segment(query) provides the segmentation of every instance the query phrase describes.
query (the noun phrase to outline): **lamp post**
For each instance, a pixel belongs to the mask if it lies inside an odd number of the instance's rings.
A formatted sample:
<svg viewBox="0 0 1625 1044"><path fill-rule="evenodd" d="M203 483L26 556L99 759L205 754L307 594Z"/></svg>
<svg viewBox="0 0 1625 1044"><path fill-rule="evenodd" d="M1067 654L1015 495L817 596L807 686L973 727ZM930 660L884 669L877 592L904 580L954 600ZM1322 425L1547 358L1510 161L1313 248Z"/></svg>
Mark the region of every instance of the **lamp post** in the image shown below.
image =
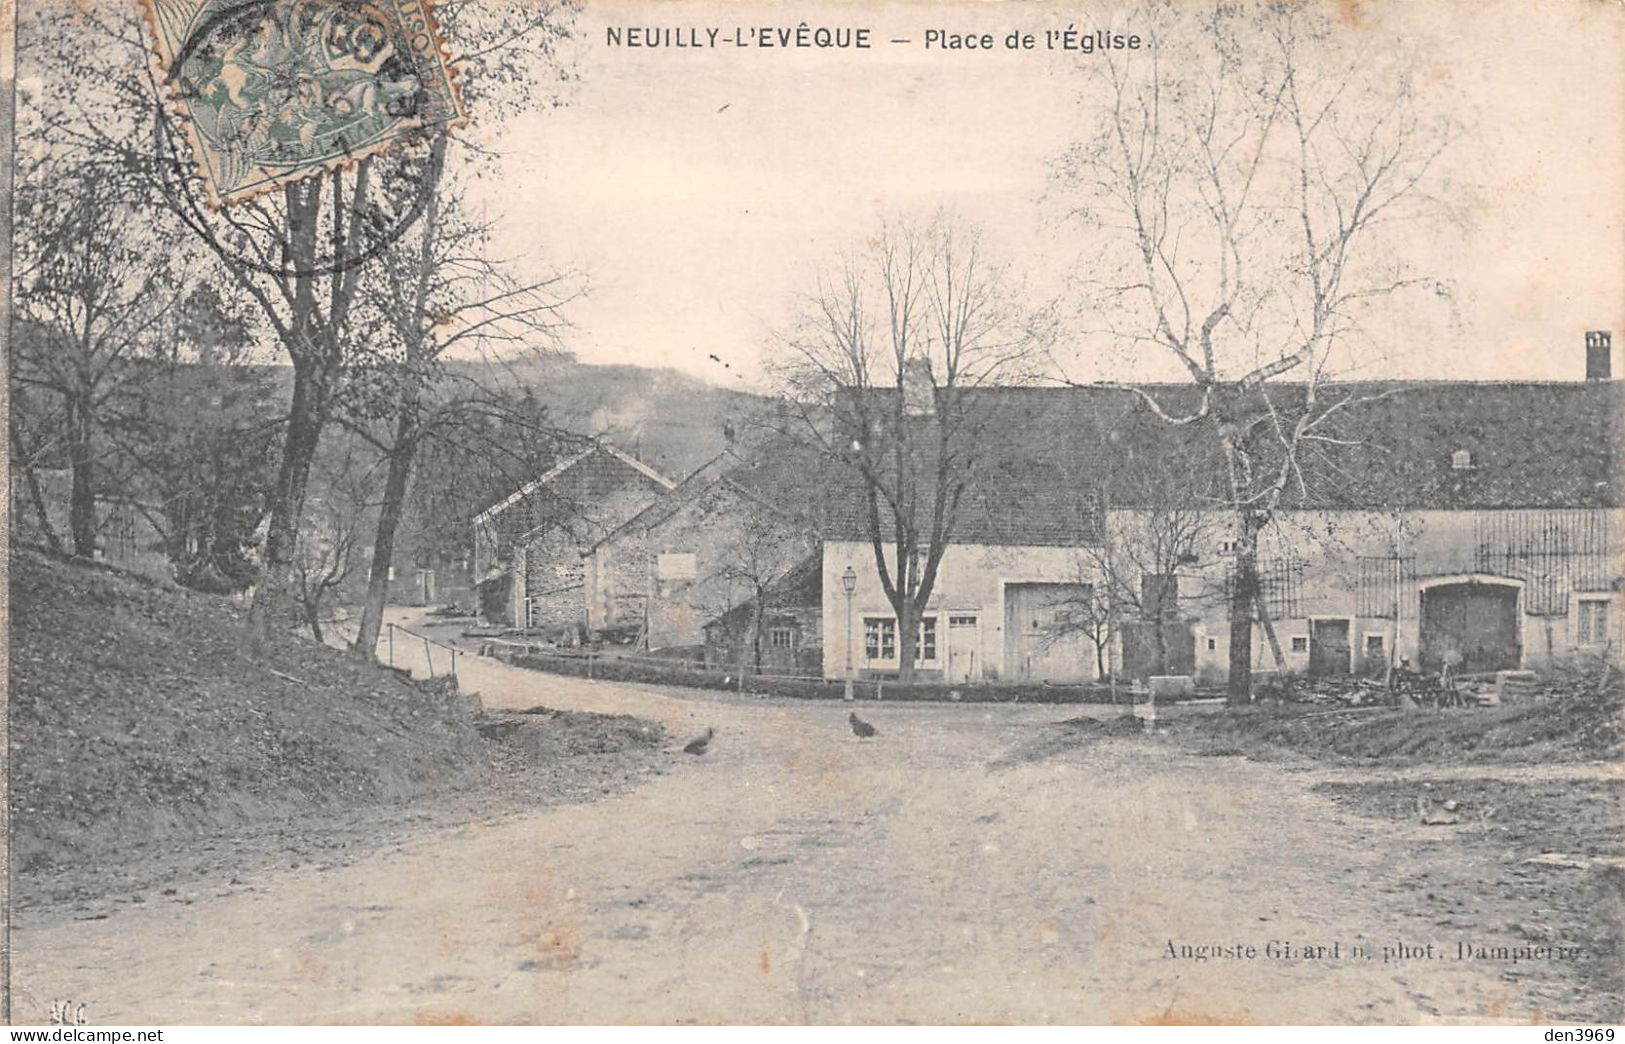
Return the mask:
<svg viewBox="0 0 1625 1044"><path fill-rule="evenodd" d="M857 578L854 568L849 564L841 578L847 609L847 631L845 647L846 654L844 700L850 701L854 700L853 685L853 620L852 607Z"/></svg>

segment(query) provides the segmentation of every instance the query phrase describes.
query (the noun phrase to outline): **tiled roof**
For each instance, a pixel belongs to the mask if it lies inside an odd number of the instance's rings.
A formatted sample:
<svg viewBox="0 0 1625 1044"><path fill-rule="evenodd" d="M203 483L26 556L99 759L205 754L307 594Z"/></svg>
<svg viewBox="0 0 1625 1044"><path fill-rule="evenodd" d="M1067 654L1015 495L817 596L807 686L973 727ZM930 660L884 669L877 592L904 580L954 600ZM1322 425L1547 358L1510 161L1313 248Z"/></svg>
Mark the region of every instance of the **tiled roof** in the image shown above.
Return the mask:
<svg viewBox="0 0 1625 1044"><path fill-rule="evenodd" d="M731 450L725 450L707 462L635 515L603 536L588 550L630 534L646 534L698 498L717 488L730 489L793 522L816 526L805 518L810 514L806 498L797 491L805 489L805 470L782 460L747 461Z"/></svg>
<svg viewBox="0 0 1625 1044"><path fill-rule="evenodd" d="M624 464L657 485L669 491L676 484L641 461L610 444L599 442L585 448L564 460L542 475L516 490L505 498L475 516L474 523L479 524L488 521L546 487L559 483L560 479L585 462L601 455Z"/></svg>
<svg viewBox="0 0 1625 1044"><path fill-rule="evenodd" d="M1298 472L1286 490L1283 507L1453 509L1616 507L1621 503L1621 444L1625 383L1600 382L1379 382L1322 386L1316 390L1317 409L1348 401L1314 432L1319 438L1299 442ZM1130 393L1108 389L1076 389L1093 402L1110 452L1104 472L1118 504L1132 502L1133 476L1165 469L1170 461L1217 474L1222 466L1212 421L1181 428L1168 425ZM1244 405L1242 420L1269 424L1269 405L1286 425L1304 411L1304 385L1268 385L1268 406L1260 395ZM1188 409L1196 402L1189 385L1151 390L1165 409ZM1280 465L1279 441L1265 435L1259 456L1268 467ZM1466 451L1468 467L1455 467L1457 451Z"/></svg>
<svg viewBox="0 0 1625 1044"><path fill-rule="evenodd" d="M1282 499L1282 508L1460 509L1618 507L1621 503L1621 448L1625 382L1601 381L1560 383L1382 382L1316 387L1317 409L1348 400L1316 428L1317 439L1300 441L1296 469ZM998 389L990 393L999 416L978 449L982 462L965 496L954 542L997 545L1067 545L1099 539L1102 506L1144 506L1148 482L1163 474L1219 480L1224 475L1215 418L1179 426L1168 424L1133 392L1105 386ZM1291 424L1305 410L1305 385L1274 382L1237 403L1235 420L1241 425ZM862 484L848 474L833 481L824 534L831 539L868 539ZM1190 384L1144 386L1169 415L1189 415L1199 403L1199 391ZM1264 429L1256 456L1267 469L1282 463L1279 442ZM1471 466L1455 467L1456 453L1465 450Z"/></svg>

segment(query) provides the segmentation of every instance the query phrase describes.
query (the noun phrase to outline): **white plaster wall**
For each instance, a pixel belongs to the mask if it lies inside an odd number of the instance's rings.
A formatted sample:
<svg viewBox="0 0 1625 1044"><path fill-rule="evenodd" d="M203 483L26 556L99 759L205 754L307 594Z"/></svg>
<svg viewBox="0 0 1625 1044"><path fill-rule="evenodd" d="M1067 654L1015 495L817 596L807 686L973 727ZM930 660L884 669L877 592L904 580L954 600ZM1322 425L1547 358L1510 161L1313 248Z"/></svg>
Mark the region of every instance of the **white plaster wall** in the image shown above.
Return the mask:
<svg viewBox="0 0 1625 1044"><path fill-rule="evenodd" d="M926 668L942 668L946 657L949 615L975 614L979 618L977 648L981 664L1005 676L1004 585L1014 583L1064 583L1093 582L1092 564L1076 549L1049 547L989 547L977 545L952 545L945 551L931 597L926 604L926 614L938 616L938 662L920 664ZM828 677L844 677L849 638L847 608L841 577L849 565L858 577L851 603L852 669L896 669L896 662L871 662L865 660L863 619L867 616L895 617L881 584L870 543L827 541L823 549L824 674ZM1089 677L1095 676L1092 649L1086 658Z"/></svg>

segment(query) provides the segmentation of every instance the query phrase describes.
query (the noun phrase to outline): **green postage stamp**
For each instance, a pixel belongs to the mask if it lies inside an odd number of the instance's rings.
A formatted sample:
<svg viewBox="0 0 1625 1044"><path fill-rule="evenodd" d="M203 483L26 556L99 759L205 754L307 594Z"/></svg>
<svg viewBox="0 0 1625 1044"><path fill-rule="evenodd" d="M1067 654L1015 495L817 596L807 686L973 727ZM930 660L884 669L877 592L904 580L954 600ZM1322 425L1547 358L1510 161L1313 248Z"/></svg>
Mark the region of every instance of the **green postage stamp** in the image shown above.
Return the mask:
<svg viewBox="0 0 1625 1044"><path fill-rule="evenodd" d="M277 185L351 162L378 150L454 126L464 120L455 78L427 0L142 0L154 34L162 85L179 114L213 201L222 204L245 199Z"/></svg>

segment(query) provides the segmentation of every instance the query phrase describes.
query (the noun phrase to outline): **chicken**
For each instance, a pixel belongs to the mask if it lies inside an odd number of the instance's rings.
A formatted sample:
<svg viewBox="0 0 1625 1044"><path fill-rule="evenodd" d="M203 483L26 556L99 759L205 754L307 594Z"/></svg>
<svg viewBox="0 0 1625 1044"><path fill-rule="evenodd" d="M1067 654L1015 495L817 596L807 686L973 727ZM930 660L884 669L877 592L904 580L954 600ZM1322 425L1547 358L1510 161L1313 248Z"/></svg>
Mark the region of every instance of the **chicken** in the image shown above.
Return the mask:
<svg viewBox="0 0 1625 1044"><path fill-rule="evenodd" d="M695 755L703 755L707 753L711 741L714 736L714 728L708 727L703 735L692 740L684 746L683 751L688 754Z"/></svg>
<svg viewBox="0 0 1625 1044"><path fill-rule="evenodd" d="M872 738L878 733L874 726L860 718L854 713L849 713L849 723L854 734L860 738Z"/></svg>

